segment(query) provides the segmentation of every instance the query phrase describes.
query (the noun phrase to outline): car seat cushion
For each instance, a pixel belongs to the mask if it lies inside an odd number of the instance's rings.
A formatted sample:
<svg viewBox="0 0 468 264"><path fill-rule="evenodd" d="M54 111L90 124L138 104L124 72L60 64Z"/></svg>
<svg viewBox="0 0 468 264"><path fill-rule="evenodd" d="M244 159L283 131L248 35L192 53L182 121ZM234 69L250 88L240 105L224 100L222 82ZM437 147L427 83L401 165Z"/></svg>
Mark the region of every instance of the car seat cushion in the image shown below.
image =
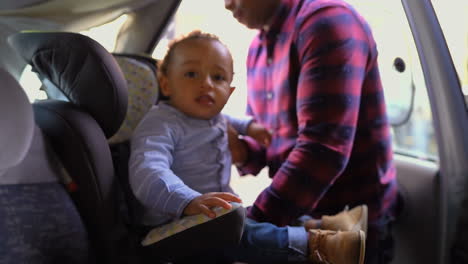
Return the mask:
<svg viewBox="0 0 468 264"><path fill-rule="evenodd" d="M60 183L56 183L0 185L0 232L1 236L0 243L0 263L28 263L32 264L47 263L68 263L72 264L91 263L92 257L87 235L80 217L68 195Z"/></svg>
<svg viewBox="0 0 468 264"><path fill-rule="evenodd" d="M232 208L228 210L220 207L214 208L217 216L213 219L201 214L185 217L170 223L152 229L141 242L146 256L152 257L168 261L175 261L199 254L200 252L204 252L212 250L217 250L237 245L241 238L243 232L245 217L245 208L237 203L232 203Z"/></svg>
<svg viewBox="0 0 468 264"><path fill-rule="evenodd" d="M150 231L141 243L144 247L160 241L183 231L201 224L214 220L203 214L196 214L198 215L187 216L180 219L164 225L155 228ZM217 207L213 209L216 214L216 218L221 217L241 207L241 205L237 203L232 203L232 209L226 209L221 207Z"/></svg>

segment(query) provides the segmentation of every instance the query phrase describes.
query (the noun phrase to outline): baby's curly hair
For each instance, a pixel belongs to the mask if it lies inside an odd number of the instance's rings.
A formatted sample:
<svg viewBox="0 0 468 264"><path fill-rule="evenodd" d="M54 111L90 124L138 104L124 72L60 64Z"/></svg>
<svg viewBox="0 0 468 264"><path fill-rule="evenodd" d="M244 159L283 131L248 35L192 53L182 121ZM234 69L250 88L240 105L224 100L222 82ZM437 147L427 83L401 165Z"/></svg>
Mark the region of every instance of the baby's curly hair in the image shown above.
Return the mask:
<svg viewBox="0 0 468 264"><path fill-rule="evenodd" d="M216 41L222 44L229 51L228 47L220 40L218 36L215 35L210 33L206 33L199 30L195 30L185 35L183 35L171 41L168 45L168 49L163 59L158 63L158 67L160 74L167 75L168 67L169 64L172 58L175 48L180 44L188 40L195 39L206 39ZM232 54L231 57L232 59Z"/></svg>

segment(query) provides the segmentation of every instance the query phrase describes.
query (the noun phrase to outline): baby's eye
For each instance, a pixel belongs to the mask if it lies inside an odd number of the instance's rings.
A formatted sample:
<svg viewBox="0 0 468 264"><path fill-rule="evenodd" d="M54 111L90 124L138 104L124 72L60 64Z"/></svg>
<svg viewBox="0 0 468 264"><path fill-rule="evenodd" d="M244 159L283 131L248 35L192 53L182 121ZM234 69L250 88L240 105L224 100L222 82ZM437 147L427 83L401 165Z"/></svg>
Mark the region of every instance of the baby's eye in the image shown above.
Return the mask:
<svg viewBox="0 0 468 264"><path fill-rule="evenodd" d="M190 78L195 78L197 75L197 73L193 71L189 71L185 73L184 76Z"/></svg>
<svg viewBox="0 0 468 264"><path fill-rule="evenodd" d="M213 77L214 80L217 81L225 81L226 79L224 75L220 74L215 74Z"/></svg>

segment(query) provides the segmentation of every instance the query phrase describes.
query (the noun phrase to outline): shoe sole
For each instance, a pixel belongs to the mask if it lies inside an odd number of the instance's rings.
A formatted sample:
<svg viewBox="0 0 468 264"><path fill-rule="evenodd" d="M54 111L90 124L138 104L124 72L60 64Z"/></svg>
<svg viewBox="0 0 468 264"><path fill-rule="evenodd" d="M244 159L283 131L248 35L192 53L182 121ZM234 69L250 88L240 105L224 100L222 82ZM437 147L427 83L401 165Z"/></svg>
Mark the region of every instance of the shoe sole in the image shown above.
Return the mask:
<svg viewBox="0 0 468 264"><path fill-rule="evenodd" d="M365 259L365 253L366 245L365 247L366 239L366 234L361 230L359 230L360 240L360 251L359 260L358 264L363 264Z"/></svg>

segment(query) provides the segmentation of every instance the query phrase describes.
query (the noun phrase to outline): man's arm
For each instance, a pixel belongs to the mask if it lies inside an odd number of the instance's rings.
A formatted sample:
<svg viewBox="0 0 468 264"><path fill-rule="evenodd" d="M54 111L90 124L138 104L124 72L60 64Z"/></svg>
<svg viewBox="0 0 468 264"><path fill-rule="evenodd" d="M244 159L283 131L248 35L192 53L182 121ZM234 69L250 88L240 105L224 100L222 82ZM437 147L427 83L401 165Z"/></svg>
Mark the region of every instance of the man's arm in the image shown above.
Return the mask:
<svg viewBox="0 0 468 264"><path fill-rule="evenodd" d="M323 196L346 167L353 144L358 115L361 89L365 73L368 56L367 36L359 22L349 10L340 7L324 8L307 18L301 25L296 39L299 58L302 64L298 81L296 104L298 123L298 138L295 146L274 177L272 183L259 196L248 213L250 217L259 221L268 221L280 226L286 225L296 218L315 207Z"/></svg>

